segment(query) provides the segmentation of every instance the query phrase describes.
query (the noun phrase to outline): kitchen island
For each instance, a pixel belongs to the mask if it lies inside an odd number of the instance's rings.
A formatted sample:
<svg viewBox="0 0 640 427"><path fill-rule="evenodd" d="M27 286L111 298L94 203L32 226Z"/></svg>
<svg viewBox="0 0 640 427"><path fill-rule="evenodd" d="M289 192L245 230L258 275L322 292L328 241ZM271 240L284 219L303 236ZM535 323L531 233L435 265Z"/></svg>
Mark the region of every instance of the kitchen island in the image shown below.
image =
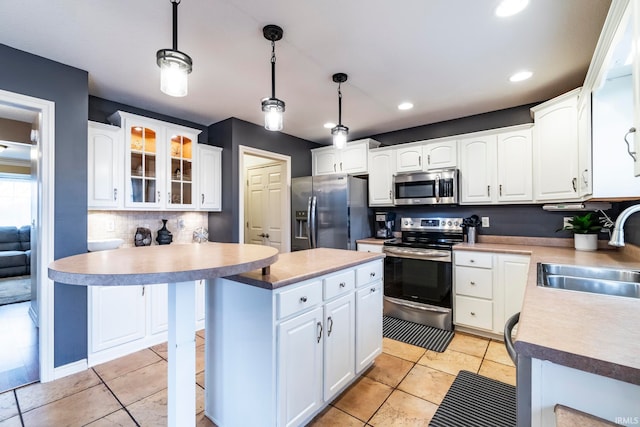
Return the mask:
<svg viewBox="0 0 640 427"><path fill-rule="evenodd" d="M383 254L321 248L282 254L267 276L255 271L215 280L209 283L206 296L205 399L205 414L220 427L243 425L260 426L298 426L306 424L371 365L382 349Z"/></svg>
<svg viewBox="0 0 640 427"><path fill-rule="evenodd" d="M168 425L172 427L195 425L195 317L193 309L195 301L195 279L213 279L257 269L266 269L278 259L277 250L266 246L223 243L205 243L201 244L171 245L125 248L77 255L54 261L49 267L49 277L56 282L86 286L123 286L168 283L169 320L168 349Z"/></svg>
<svg viewBox="0 0 640 427"><path fill-rule="evenodd" d="M640 269L640 249L631 245L622 250L610 249L591 252L576 251L572 248L528 245L524 237L519 244L479 243L474 245L462 244L454 247L454 251L470 251L530 255L530 264L515 344L518 355L517 385L518 389L518 425L555 426L553 407L558 403L622 424L625 417L631 421L639 419L640 383L640 299L564 290L537 286L537 263L548 263L603 267Z"/></svg>

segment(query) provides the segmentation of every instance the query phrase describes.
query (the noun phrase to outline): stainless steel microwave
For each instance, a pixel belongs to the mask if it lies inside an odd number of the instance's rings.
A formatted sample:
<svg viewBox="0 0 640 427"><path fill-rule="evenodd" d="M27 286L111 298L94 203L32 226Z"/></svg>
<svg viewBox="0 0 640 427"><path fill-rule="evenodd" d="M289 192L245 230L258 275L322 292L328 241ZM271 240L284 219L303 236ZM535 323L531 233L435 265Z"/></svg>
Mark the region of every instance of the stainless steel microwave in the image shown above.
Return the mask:
<svg viewBox="0 0 640 427"><path fill-rule="evenodd" d="M424 205L447 204L458 204L458 176L459 174L457 169L441 169L427 172L415 172L398 174L393 177L394 197L394 205Z"/></svg>

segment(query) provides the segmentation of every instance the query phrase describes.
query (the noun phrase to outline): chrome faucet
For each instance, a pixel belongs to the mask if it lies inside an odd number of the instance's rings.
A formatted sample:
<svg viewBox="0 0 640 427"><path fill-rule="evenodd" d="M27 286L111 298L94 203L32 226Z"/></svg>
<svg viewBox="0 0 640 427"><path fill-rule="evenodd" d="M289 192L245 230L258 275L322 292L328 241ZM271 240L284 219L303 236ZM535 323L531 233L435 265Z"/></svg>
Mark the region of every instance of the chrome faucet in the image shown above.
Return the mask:
<svg viewBox="0 0 640 427"><path fill-rule="evenodd" d="M624 229L623 231L624 224L628 217L632 214L640 211L640 204L636 204L627 208L620 213L615 222L610 241L607 243L612 246L621 247L625 246L624 239Z"/></svg>

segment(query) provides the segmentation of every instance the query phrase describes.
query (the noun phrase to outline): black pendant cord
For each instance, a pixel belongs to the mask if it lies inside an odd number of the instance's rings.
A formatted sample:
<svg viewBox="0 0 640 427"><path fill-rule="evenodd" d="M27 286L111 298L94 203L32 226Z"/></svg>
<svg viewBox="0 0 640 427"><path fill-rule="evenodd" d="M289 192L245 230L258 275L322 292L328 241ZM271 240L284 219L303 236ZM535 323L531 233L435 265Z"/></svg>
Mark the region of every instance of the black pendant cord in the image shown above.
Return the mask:
<svg viewBox="0 0 640 427"><path fill-rule="evenodd" d="M272 46L271 67L271 74L272 94L272 98L276 99L275 80L275 66L276 62L275 49L275 41L272 40Z"/></svg>
<svg viewBox="0 0 640 427"><path fill-rule="evenodd" d="M339 116L338 125L340 126L342 125L341 120L342 99L341 86L341 85L339 82L338 87L338 91L339 109Z"/></svg>
<svg viewBox="0 0 640 427"><path fill-rule="evenodd" d="M172 0L173 16L173 49L174 51L178 51L178 39L177 35L178 31L178 6L180 2L180 0Z"/></svg>

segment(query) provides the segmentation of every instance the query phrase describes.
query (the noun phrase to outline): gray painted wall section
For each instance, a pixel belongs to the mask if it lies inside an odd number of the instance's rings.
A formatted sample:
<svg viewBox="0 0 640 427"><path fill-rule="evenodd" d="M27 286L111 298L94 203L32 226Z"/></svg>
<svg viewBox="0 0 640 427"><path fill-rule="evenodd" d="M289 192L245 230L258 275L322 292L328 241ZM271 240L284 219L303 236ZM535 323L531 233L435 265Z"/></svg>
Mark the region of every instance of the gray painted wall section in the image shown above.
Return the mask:
<svg viewBox="0 0 640 427"><path fill-rule="evenodd" d="M320 145L293 136L278 132L270 132L260 126L234 118L231 118L209 126L209 141L211 145L222 147L222 212L209 214L209 240L223 242L238 242L239 213L238 208L239 185L238 178L239 146L243 145L292 157L291 168L292 177L311 175L311 156L310 149L320 147Z"/></svg>
<svg viewBox="0 0 640 427"><path fill-rule="evenodd" d="M0 69L0 89L55 102L55 209L54 254L55 259L86 252L87 226L87 145L86 141L88 110L88 72L71 67L0 44L0 57L3 65ZM65 285L56 282L54 292L54 315L55 319L54 336L54 363L56 367L77 361L87 357L87 291L85 287Z"/></svg>

